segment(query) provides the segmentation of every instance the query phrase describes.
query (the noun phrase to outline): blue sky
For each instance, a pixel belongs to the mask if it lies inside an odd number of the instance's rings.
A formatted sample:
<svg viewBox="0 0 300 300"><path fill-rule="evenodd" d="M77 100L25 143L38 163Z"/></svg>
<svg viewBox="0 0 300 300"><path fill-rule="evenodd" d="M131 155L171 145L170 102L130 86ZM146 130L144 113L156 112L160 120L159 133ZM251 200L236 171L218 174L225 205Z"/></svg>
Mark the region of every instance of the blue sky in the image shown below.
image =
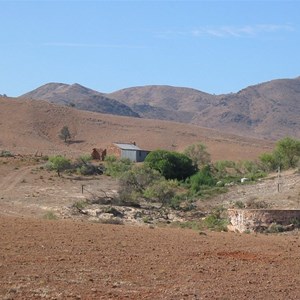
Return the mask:
<svg viewBox="0 0 300 300"><path fill-rule="evenodd" d="M4 93L10 96L18 96L49 82L78 83L101 92L110 92L129 87L155 84L188 87L215 94L234 92L251 85L279 78L294 78L300 75L299 47L300 43L300 1L295 1L170 1L43 1L25 1L0 0L0 94Z"/></svg>

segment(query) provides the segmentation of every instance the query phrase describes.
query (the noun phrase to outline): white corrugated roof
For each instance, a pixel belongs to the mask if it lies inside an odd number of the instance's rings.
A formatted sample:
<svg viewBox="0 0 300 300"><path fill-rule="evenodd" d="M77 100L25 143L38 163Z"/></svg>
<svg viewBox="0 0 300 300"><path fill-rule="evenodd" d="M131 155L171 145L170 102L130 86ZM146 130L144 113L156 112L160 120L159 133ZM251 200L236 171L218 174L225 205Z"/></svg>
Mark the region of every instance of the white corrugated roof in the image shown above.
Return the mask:
<svg viewBox="0 0 300 300"><path fill-rule="evenodd" d="M124 150L142 150L139 147L133 144L123 143L113 143L116 145L121 149Z"/></svg>

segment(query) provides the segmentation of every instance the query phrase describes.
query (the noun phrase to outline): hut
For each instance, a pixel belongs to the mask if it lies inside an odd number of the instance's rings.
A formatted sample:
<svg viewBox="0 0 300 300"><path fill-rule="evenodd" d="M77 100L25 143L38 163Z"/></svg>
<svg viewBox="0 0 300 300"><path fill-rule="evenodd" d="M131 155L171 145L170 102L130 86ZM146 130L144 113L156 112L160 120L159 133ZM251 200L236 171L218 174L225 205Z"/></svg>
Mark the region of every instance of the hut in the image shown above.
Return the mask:
<svg viewBox="0 0 300 300"><path fill-rule="evenodd" d="M129 143L121 143L117 142L110 145L107 149L107 155L114 156L120 159L122 158L126 158L134 162L143 162L150 151L144 150L143 150L136 145L135 142Z"/></svg>

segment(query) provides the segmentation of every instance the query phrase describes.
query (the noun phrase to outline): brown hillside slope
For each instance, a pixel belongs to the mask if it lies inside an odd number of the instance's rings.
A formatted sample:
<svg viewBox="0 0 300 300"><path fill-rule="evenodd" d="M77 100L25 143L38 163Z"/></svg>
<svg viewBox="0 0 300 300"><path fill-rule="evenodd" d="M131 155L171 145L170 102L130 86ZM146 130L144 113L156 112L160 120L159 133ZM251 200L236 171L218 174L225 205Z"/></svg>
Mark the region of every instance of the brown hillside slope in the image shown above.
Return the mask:
<svg viewBox="0 0 300 300"><path fill-rule="evenodd" d="M51 104L44 101L24 100L18 100L11 98L0 98L0 149L6 149L16 153L34 153L38 151L47 154L62 153L76 155L84 153L90 153L93 147L104 147L115 141L136 141L140 147L151 150L159 148L173 150L183 150L186 146L200 141L207 145L213 159L226 159L235 160L256 158L260 153L268 151L273 147L272 142L226 134L213 130L185 124L171 122L116 116L77 110L73 108ZM57 137L60 131L64 125L69 127L72 137L72 143L67 145Z"/></svg>
<svg viewBox="0 0 300 300"><path fill-rule="evenodd" d="M139 115L133 111L130 107L116 100L107 97L103 94L88 88L82 86L78 84L71 84L73 85L58 83L48 83L32 91L21 96L20 98L27 99L45 100L52 103L61 105L74 106L79 109L103 113L107 113L117 115L136 117L139 117Z"/></svg>
<svg viewBox="0 0 300 300"><path fill-rule="evenodd" d="M235 94L231 94L222 96L219 103L196 114L192 123L202 126L212 127L218 129L226 128L230 132L240 134L245 134L258 137L266 137L270 139L278 139L288 135L300 139L300 77L294 79L287 79L275 80L246 88Z"/></svg>
<svg viewBox="0 0 300 300"><path fill-rule="evenodd" d="M143 117L178 121L216 129L226 132L276 140L288 135L292 136L300 139L300 77L293 79L286 79L274 80L256 85L250 86L236 93L232 93L223 95L213 95L192 89L186 88L166 86L146 86L129 88L114 92L107 95L130 106Z"/></svg>

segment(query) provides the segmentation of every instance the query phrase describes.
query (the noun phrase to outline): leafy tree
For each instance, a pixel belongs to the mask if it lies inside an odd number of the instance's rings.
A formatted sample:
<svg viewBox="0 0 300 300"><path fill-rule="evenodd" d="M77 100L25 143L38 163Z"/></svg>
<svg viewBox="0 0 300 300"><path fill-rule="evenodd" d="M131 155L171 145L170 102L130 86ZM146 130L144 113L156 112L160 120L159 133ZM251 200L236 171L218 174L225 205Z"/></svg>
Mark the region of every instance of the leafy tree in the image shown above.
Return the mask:
<svg viewBox="0 0 300 300"><path fill-rule="evenodd" d="M276 147L274 154L278 156L281 156L283 160L284 167L288 168L292 168L296 167L300 157L300 140L296 140L289 137L287 137L277 142Z"/></svg>
<svg viewBox="0 0 300 300"><path fill-rule="evenodd" d="M65 144L69 138L70 140L71 138L71 136L68 126L64 126L61 130L59 136L63 141L64 139Z"/></svg>
<svg viewBox="0 0 300 300"><path fill-rule="evenodd" d="M152 168L158 171L167 179L174 179L183 180L195 173L196 169L191 159L183 154L171 151L163 150L157 150L149 153L145 159L145 163Z"/></svg>
<svg viewBox="0 0 300 300"><path fill-rule="evenodd" d="M266 171L272 171L276 169L277 169L280 164L280 163L276 158L274 154L270 153L263 153L259 158L263 166Z"/></svg>
<svg viewBox="0 0 300 300"><path fill-rule="evenodd" d="M184 154L188 156L192 161L195 167L199 168L210 163L211 161L211 159L210 154L209 154L205 145L201 143L197 143L189 146L184 150Z"/></svg>
<svg viewBox="0 0 300 300"><path fill-rule="evenodd" d="M263 165L266 169L270 171L275 170L279 167L289 169L287 168L292 168L296 167L300 159L300 141L289 137L286 137L277 142L275 149L272 153L265 153L260 156L260 160Z"/></svg>
<svg viewBox="0 0 300 300"><path fill-rule="evenodd" d="M58 155L59 156L54 156L49 158L49 165L50 169L57 171L58 176L60 176L60 173L65 170L69 169L71 166L70 160L62 156Z"/></svg>

